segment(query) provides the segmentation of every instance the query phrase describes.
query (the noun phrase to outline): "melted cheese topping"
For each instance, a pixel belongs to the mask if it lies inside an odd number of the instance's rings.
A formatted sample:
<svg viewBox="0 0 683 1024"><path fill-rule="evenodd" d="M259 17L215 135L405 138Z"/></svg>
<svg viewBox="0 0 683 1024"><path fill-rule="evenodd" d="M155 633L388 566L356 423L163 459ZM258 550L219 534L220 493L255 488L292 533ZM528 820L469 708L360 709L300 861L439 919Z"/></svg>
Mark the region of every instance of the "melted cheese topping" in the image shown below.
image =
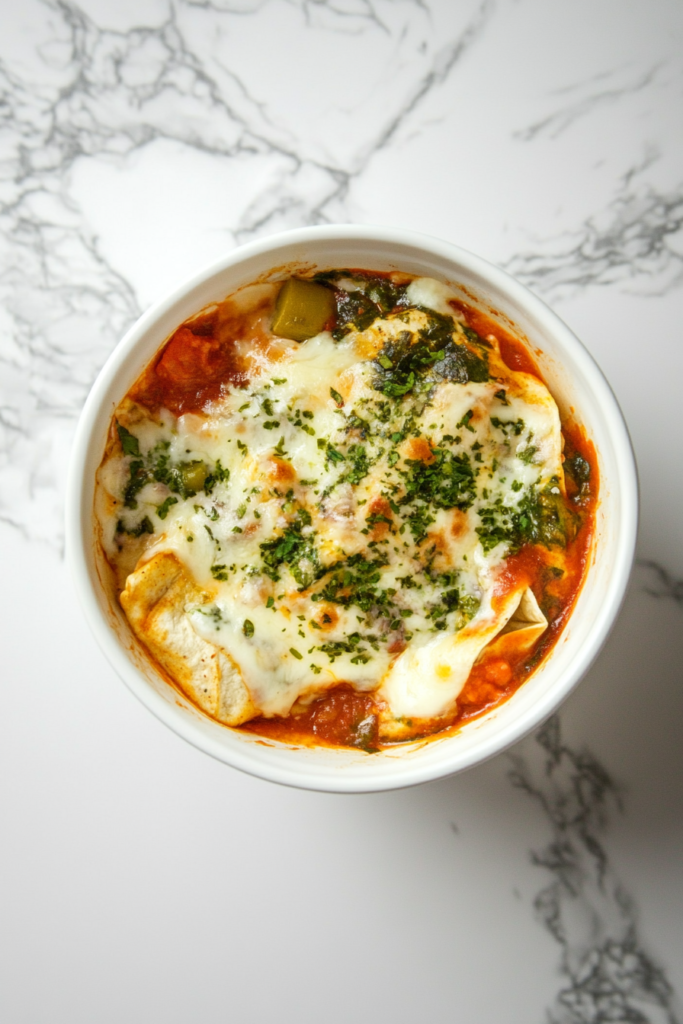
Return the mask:
<svg viewBox="0 0 683 1024"><path fill-rule="evenodd" d="M193 583L183 588L183 628L230 659L248 692L249 714L282 715L341 681L378 695L389 734L400 735L401 722L449 713L478 655L516 613L523 595L501 573L507 555L538 511L540 498L550 503L563 488L560 421L555 401L538 378L505 367L494 341L473 340L448 305L449 290L439 282L417 278L406 291L413 306L336 340L326 331L300 345L278 339L271 359L264 355L246 388L231 387L203 413L176 417L163 410L156 416L128 402L117 412L118 422L135 437L131 453L115 445L99 471L98 511L104 549L113 564L121 559L125 532L142 534L140 567L160 554L174 556ZM453 318L454 341L489 371L463 382L433 362L403 395L379 390L378 377L393 366L385 353L416 344L430 326L430 309ZM209 484L194 495L169 482L169 473L199 461L212 472ZM144 486L130 490L137 461Z"/></svg>

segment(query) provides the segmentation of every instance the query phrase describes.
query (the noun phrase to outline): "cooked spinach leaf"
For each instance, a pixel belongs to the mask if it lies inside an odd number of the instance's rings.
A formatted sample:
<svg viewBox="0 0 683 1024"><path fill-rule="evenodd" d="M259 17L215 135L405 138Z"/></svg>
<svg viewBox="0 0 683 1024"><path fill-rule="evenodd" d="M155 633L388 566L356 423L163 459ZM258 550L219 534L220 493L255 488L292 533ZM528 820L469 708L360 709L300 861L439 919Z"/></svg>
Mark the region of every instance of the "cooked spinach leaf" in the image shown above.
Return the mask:
<svg viewBox="0 0 683 1024"><path fill-rule="evenodd" d="M386 343L375 362L376 372L373 387L388 397L398 398L414 390L415 386L423 380L430 384L445 380L461 383L469 381L484 382L489 379L488 361L484 353L480 355L473 352L464 344L455 340L455 324L452 318L423 308L428 323L418 331L417 338L408 330L400 332L396 339Z"/></svg>
<svg viewBox="0 0 683 1024"><path fill-rule="evenodd" d="M576 534L577 520L564 505L558 487L554 485L539 491L533 486L525 493L518 505L512 508L504 506L501 498L478 512L482 524L476 530L486 554L500 543L505 543L512 554L527 543L541 544L547 547L560 546L565 547Z"/></svg>
<svg viewBox="0 0 683 1024"><path fill-rule="evenodd" d="M385 278L351 271L340 270L319 273L313 278L316 282L326 284L333 288L336 307L336 322L332 333L335 340L340 340L352 330L359 331L365 330L378 318L390 313L405 302L406 286L394 284ZM358 286L357 290L350 291L337 287L335 283L341 279L353 280Z"/></svg>

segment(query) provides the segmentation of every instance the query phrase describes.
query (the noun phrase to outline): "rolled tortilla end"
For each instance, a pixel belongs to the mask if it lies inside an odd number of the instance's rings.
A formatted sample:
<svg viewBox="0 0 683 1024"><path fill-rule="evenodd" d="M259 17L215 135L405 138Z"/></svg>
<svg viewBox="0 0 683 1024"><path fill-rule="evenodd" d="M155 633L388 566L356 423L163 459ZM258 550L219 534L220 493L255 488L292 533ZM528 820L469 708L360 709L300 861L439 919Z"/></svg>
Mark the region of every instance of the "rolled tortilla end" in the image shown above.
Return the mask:
<svg viewBox="0 0 683 1024"><path fill-rule="evenodd" d="M399 656L383 679L377 695L384 702L380 714L380 738L390 741L407 738L420 732L420 726L437 725L453 717L459 696L477 660L486 652L493 650L498 653L526 650L536 641L547 627L547 621L530 589L526 588L508 595L503 606L494 617L490 612L475 619L457 633L436 636L420 647L408 649Z"/></svg>
<svg viewBox="0 0 683 1024"><path fill-rule="evenodd" d="M235 662L224 652L198 635L192 626L188 611L211 601L211 596L198 587L187 570L173 553L158 553L135 569L128 577L120 601L133 631L155 660L187 697L210 716L228 725L238 725L253 717L257 712Z"/></svg>

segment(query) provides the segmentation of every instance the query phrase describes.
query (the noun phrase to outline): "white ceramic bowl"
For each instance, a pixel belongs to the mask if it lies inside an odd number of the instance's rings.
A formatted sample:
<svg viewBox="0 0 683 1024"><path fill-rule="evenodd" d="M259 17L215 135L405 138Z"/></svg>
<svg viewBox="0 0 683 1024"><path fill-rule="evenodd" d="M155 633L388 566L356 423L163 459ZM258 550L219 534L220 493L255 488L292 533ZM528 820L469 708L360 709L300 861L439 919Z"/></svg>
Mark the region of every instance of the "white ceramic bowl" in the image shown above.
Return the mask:
<svg viewBox="0 0 683 1024"><path fill-rule="evenodd" d="M601 371L576 337L543 302L497 267L445 241L402 230L344 225L300 229L246 245L205 269L146 312L117 346L95 382L82 414L73 449L66 513L68 557L86 617L101 647L119 675L142 703L179 735L207 753L236 768L279 783L323 791L360 792L398 788L447 776L479 763L514 743L548 717L574 688L598 654L619 611L631 569L637 525L637 478L631 446L621 411ZM190 315L275 268L361 267L379 270L397 269L444 280L465 291L467 301L508 319L527 338L536 353L544 377L562 411L573 410L597 448L601 485L594 556L572 617L549 657L511 699L454 735L369 754L354 750L297 748L263 741L258 736L225 727L206 717L158 676L140 651L110 587L95 537L93 506L94 483L113 411L150 358L174 329Z"/></svg>

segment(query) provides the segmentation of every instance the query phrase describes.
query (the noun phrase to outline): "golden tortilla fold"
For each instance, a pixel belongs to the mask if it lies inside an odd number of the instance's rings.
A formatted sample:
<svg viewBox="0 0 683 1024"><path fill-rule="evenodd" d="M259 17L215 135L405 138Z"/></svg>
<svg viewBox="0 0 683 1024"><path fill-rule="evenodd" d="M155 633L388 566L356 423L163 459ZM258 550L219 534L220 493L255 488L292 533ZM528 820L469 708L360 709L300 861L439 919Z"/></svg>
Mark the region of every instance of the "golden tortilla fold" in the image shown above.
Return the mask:
<svg viewBox="0 0 683 1024"><path fill-rule="evenodd" d="M120 601L132 628L138 638L188 697L209 715L228 725L239 725L258 714L236 664L228 655L197 635L190 622L187 612L192 608L210 603L212 597L200 589L174 554L160 552L138 567L127 579Z"/></svg>
<svg viewBox="0 0 683 1024"><path fill-rule="evenodd" d="M379 690L379 696L386 702L380 713L380 739L393 741L408 739L413 735L417 724L444 717L444 725L452 712L475 663L485 650L493 650L501 656L529 648L547 627L547 622L531 590L527 588L507 595L503 608L498 613L487 618L476 618L456 634L439 634L420 647L409 647L402 653L386 675ZM423 714L427 706L429 715Z"/></svg>

